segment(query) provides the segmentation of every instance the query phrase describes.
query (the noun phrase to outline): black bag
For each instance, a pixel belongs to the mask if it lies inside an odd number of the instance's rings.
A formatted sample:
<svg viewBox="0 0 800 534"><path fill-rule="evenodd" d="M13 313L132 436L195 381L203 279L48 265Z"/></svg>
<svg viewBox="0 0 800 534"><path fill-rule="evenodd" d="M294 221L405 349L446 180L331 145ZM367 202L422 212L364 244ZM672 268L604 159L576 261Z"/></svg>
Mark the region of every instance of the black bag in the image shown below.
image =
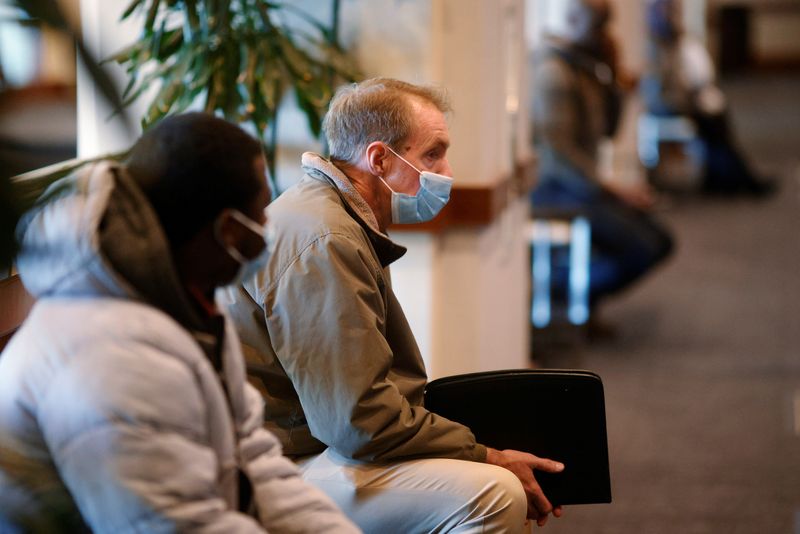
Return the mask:
<svg viewBox="0 0 800 534"><path fill-rule="evenodd" d="M536 471L535 476L552 505L611 503L611 493L603 385L599 375L586 371L560 370L508 370L460 375L442 378L429 383L425 391L425 407L430 411L465 425L473 431L478 442L497 449L515 449L565 463L564 471L557 474Z"/></svg>

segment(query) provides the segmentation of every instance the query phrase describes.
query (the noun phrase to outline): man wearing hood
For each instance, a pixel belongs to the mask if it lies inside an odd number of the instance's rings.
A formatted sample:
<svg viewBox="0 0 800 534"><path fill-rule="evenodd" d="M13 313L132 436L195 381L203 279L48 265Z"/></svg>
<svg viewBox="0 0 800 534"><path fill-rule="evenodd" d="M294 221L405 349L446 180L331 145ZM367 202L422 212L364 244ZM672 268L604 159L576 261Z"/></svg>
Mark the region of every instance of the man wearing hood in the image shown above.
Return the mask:
<svg viewBox="0 0 800 534"><path fill-rule="evenodd" d="M138 141L126 166L107 162L92 165L54 185L20 224L22 248L17 263L25 287L39 300L0 358L0 526L14 524L21 530L33 530L49 517L58 516L57 527L66 531L127 532L354 532L358 531L322 493L304 483L274 437L262 428L262 399L245 381L244 363L235 331L213 301L216 288L233 282L267 258L264 227L269 193L264 176L264 162L259 143L235 126L210 115L195 113L166 118Z"/></svg>
<svg viewBox="0 0 800 534"><path fill-rule="evenodd" d="M450 109L441 91L389 79L373 79L338 89L323 124L331 154L330 161L310 152L301 157L305 176L270 206L270 219L276 230L275 250L264 270L241 287L230 289L230 310L245 345L251 375L259 381L267 402L267 427L281 439L287 454L297 458L305 479L322 488L365 532L521 532L527 516L543 524L554 510L534 478L532 470L560 471L563 465L519 451L498 451L478 443L469 428L424 409L423 393L427 378L421 354L391 285L389 266L406 252L385 233L391 223L417 223L431 220L448 201L453 174L447 159L449 135L444 113Z"/></svg>

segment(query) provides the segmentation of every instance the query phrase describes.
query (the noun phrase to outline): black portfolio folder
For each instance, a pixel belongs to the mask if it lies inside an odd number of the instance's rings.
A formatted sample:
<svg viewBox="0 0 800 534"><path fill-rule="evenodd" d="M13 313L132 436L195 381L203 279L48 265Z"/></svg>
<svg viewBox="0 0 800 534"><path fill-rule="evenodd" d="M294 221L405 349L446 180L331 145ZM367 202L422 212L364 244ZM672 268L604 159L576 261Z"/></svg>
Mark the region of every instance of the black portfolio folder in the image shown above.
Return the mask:
<svg viewBox="0 0 800 534"><path fill-rule="evenodd" d="M611 494L603 385L599 375L585 371L563 370L509 370L461 375L442 378L429 383L425 392L425 406L430 411L468 426L476 436L478 442L497 449L515 449L565 463L565 471L557 474L536 471L535 476L552 505L611 503Z"/></svg>

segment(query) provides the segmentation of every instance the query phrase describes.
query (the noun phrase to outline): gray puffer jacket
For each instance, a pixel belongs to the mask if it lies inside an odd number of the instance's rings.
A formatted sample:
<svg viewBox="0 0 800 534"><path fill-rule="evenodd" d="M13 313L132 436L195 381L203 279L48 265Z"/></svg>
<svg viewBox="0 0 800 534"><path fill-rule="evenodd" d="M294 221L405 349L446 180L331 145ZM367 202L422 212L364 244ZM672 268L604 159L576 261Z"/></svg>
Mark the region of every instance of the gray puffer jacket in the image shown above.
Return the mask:
<svg viewBox="0 0 800 534"><path fill-rule="evenodd" d="M218 331L210 336L178 281L162 231L140 191L121 168L105 163L92 166L62 183L54 199L23 220L24 242L18 265L25 286L39 301L0 359L0 532L14 523L26 528L50 514L81 519L96 532L354 532L358 531L325 496L302 481L294 465L282 455L279 442L262 427L263 407L259 395L247 384L239 342L227 319L218 318ZM255 514L240 512L240 471L251 481ZM217 348L219 373L208 359L209 345Z"/></svg>

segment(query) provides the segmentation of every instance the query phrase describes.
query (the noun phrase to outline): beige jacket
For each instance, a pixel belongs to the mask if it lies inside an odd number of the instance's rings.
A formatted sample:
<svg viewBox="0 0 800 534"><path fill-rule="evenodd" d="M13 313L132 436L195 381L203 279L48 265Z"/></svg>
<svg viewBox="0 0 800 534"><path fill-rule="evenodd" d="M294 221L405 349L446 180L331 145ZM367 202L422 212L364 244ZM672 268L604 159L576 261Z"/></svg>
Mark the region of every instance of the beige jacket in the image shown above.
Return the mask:
<svg viewBox="0 0 800 534"><path fill-rule="evenodd" d="M418 347L391 285L387 266L406 252L378 230L374 214L343 173L322 157L308 152L301 158L306 175L269 207L269 217L276 230L275 250L265 271L242 287L228 292L229 309L245 346L251 378L266 398L266 426L281 439L286 454L299 456L321 452L328 445L344 456L371 462L414 457L441 457L485 461L486 450L464 426L427 411L422 405L427 376Z"/></svg>

